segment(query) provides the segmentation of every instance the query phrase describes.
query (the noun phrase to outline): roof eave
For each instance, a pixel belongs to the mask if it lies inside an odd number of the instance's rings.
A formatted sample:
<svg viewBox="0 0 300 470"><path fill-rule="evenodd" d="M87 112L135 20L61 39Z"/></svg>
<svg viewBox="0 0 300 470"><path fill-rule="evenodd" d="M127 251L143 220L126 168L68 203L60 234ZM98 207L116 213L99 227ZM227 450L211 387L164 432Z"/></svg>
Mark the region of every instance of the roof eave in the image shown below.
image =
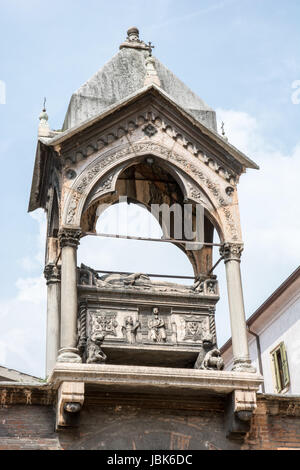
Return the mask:
<svg viewBox="0 0 300 470"><path fill-rule="evenodd" d="M184 116L192 122L194 126L198 127L202 133L212 139L241 164L243 168L259 169L259 166L252 160L227 141L216 132L210 129L193 117L190 113L175 102L173 100L168 94L155 84L151 84L126 98L118 103L111 106L101 113L85 121L78 126L76 126L49 140L45 145L56 146L61 144L73 136L100 121L111 114L128 105L140 97L147 94L149 91L153 90L161 95L180 111Z"/></svg>

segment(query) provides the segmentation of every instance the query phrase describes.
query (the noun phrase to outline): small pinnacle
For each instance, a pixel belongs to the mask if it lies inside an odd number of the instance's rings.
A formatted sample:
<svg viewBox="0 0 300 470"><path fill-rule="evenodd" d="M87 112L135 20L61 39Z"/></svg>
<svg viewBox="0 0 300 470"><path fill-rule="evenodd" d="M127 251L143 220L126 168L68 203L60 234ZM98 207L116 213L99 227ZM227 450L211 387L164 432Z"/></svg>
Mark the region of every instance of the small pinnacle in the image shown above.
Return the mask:
<svg viewBox="0 0 300 470"><path fill-rule="evenodd" d="M46 111L46 98L44 98L43 105L43 109L39 117L40 123L39 122L38 136L41 137L49 137L51 132L49 127L48 118L49 120L48 115Z"/></svg>
<svg viewBox="0 0 300 470"><path fill-rule="evenodd" d="M225 133L225 126L223 120L221 126L222 132L222 136L225 141L228 141L228 139Z"/></svg>

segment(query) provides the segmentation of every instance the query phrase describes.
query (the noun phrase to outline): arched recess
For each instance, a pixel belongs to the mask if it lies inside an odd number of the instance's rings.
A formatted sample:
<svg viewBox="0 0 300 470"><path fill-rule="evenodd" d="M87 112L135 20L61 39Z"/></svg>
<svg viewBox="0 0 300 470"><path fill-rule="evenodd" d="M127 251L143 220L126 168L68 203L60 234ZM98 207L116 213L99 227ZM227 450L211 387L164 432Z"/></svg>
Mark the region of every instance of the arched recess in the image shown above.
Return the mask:
<svg viewBox="0 0 300 470"><path fill-rule="evenodd" d="M47 231L48 233L48 237L56 238L58 237L59 225L59 210L58 197L56 188L52 188L52 198L50 210L50 215L48 218L48 227Z"/></svg>
<svg viewBox="0 0 300 470"><path fill-rule="evenodd" d="M59 253L59 243L58 239L59 227L59 198L57 188L57 186L53 185L50 191L48 205L48 213L47 236L46 251L45 256L46 260L46 264L55 262Z"/></svg>
<svg viewBox="0 0 300 470"><path fill-rule="evenodd" d="M169 228L165 224L161 212L158 220L165 237L190 241L192 240L186 237L183 222L183 216L186 205L190 205L192 229L195 230L197 217L196 205L200 203L204 210L204 241L212 244L214 235L214 227L220 232L220 226L212 215L215 208L203 190L198 187L190 177L177 168L160 158L149 155L148 156L136 157L125 163L117 165L114 169L99 179L87 196L80 223L83 233L95 233L97 221L100 215L108 206L118 203L120 199L126 197L128 202L142 204L149 212L153 213L152 209L155 204L159 206L166 203L166 206L176 208L171 214L171 222ZM195 276L208 273L212 266L212 247L208 246L195 250L185 243L173 242L185 253L192 264ZM181 235L178 231L178 222L175 226L175 214L178 207L181 208L182 222Z"/></svg>

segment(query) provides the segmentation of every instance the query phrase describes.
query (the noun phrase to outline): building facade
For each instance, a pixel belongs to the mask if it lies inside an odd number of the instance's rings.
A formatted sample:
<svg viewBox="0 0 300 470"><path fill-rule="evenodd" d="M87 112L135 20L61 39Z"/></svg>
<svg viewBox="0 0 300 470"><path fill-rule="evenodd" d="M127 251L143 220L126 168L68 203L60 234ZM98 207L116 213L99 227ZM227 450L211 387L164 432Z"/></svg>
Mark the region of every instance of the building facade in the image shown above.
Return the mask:
<svg viewBox="0 0 300 470"><path fill-rule="evenodd" d="M294 395L300 395L300 276L300 268L297 268L247 321L250 356L253 364L262 374L264 378L263 391L269 394L276 393ZM223 358L225 362L225 369L230 370L233 363L231 339L221 348Z"/></svg>

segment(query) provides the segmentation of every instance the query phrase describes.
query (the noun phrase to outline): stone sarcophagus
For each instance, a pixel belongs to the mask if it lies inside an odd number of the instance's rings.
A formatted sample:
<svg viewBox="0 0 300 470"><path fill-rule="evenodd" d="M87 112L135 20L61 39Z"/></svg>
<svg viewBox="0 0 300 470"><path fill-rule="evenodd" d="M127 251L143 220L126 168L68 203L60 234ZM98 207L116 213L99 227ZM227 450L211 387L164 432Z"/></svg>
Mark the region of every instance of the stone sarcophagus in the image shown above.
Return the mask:
<svg viewBox="0 0 300 470"><path fill-rule="evenodd" d="M198 279L193 286L189 286L161 281L153 281L145 274L110 274L100 277L96 271L83 265L78 271L78 296L79 300L78 321L78 345L83 361L87 363L102 363L190 368L223 369L223 363L216 345L215 318L215 306L219 298L218 284L215 276Z"/></svg>

